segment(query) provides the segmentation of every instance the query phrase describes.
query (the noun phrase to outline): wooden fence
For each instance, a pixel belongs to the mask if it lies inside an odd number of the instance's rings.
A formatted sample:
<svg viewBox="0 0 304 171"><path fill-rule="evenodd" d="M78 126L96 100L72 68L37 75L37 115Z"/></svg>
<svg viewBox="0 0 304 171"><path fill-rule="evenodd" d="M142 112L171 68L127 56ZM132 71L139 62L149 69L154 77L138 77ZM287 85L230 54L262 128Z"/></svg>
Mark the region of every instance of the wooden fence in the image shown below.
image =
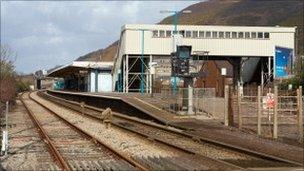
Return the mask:
<svg viewBox="0 0 304 171"><path fill-rule="evenodd" d="M286 90L279 90L277 86L275 86L272 88L263 89L259 86L256 88L240 88L239 86L233 94L227 85L225 88L225 117L224 121L225 125L233 125L235 122L237 127L241 130L247 129L256 132L260 136L270 136L275 139L282 137L283 132L288 130L283 130L279 131L279 128L287 127L291 129L290 134L296 134L297 138L299 142L303 142L303 108L302 85L296 91Z"/></svg>

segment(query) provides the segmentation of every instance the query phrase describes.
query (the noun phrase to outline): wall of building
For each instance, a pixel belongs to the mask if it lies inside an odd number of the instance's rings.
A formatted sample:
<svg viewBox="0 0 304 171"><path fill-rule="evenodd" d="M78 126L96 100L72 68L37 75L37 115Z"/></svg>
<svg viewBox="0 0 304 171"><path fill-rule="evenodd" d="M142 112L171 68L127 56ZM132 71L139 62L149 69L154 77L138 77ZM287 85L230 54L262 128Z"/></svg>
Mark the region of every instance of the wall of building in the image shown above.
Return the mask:
<svg viewBox="0 0 304 171"><path fill-rule="evenodd" d="M294 48L294 42L295 28L289 27L247 27L225 26L182 26L182 25L177 28L185 31L184 36L181 40L181 44L186 45L192 45L192 51L199 51L206 50L210 52L209 55L219 56L223 55L230 56L274 56L274 46L281 46L289 48ZM124 41L121 51L122 54L141 54L142 42L144 40L144 54L154 54L167 55L172 52L172 37L166 37L166 31L172 31L172 26L168 25L126 25L124 29L126 29L123 37ZM193 37L194 33L193 32L199 33L199 31L204 32L205 36L203 37ZM252 33L255 33L257 37L259 33L263 33L262 38L252 38ZM135 29L147 28L148 30L144 32L144 39L142 40L142 34L140 30ZM153 31L158 31L158 36L153 36ZM225 37L226 32L230 32L230 38ZM233 31L237 33L237 37L232 38ZM161 36L159 31L165 31L165 35ZM219 37L220 32L224 32L224 37ZM207 32L210 32L210 37L206 37ZM188 38L186 34L189 30L190 35ZM249 33L249 37L245 37L245 33ZM239 32L243 34L242 38L240 38ZM213 32L216 32L215 36L213 38ZM269 36L264 35L269 33Z"/></svg>
<svg viewBox="0 0 304 171"><path fill-rule="evenodd" d="M112 78L111 73L107 72L103 72L99 71L98 73L97 71L97 78L98 84L97 82L98 89L97 87L97 92L111 92L112 90ZM95 85L96 87L96 75L95 71L90 71L88 79L89 81L88 88L88 92L96 92Z"/></svg>

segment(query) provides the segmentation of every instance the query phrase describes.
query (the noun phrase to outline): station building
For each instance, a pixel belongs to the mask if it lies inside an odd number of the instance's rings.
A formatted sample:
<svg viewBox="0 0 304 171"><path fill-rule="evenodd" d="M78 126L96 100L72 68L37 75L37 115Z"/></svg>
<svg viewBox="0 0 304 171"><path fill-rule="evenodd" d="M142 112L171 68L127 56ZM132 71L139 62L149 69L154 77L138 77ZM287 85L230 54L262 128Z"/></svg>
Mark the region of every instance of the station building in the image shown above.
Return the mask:
<svg viewBox="0 0 304 171"><path fill-rule="evenodd" d="M53 70L48 73L47 77L51 77L55 78L53 88L59 90L57 89L62 89L70 91L94 92L112 92L112 78L111 71L113 66L113 62L102 62L80 61L74 61L71 63L60 67Z"/></svg>
<svg viewBox="0 0 304 171"><path fill-rule="evenodd" d="M296 27L281 27L277 26L273 27L237 26L212 26L178 25L178 34L173 34L173 25L149 25L130 24L122 26L121 30L120 39L117 53L114 60L114 67L112 72L113 80L113 91L128 92L139 92L141 81L144 82L144 91L151 94L153 86L159 81L170 84L171 72L170 54L175 50L174 44L179 45L187 45L192 46L192 51L191 72L198 72L207 61L226 61L225 64L216 65L232 71L232 76L233 84L248 84L254 81L261 85L274 79L289 76L296 50ZM196 80L204 80L204 78L199 78ZM205 84L199 83L195 85L203 85ZM206 74L201 76L207 78Z"/></svg>

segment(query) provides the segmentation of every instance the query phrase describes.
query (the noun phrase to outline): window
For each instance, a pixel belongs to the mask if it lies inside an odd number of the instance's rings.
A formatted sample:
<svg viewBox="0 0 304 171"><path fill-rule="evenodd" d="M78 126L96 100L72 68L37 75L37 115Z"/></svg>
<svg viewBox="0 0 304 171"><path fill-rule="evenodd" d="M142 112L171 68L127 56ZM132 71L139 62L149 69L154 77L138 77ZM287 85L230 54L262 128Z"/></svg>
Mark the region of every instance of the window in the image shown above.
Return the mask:
<svg viewBox="0 0 304 171"><path fill-rule="evenodd" d="M197 38L198 36L198 31L193 31L192 34L193 38Z"/></svg>
<svg viewBox="0 0 304 171"><path fill-rule="evenodd" d="M211 37L211 33L212 32L208 31L206 33L206 38L210 38Z"/></svg>
<svg viewBox="0 0 304 171"><path fill-rule="evenodd" d="M232 32L232 38L237 38L237 32Z"/></svg>
<svg viewBox="0 0 304 171"><path fill-rule="evenodd" d="M191 31L186 31L186 37L189 38L191 37Z"/></svg>
<svg viewBox="0 0 304 171"><path fill-rule="evenodd" d="M202 38L204 37L204 31L199 31L199 37Z"/></svg>
<svg viewBox="0 0 304 171"><path fill-rule="evenodd" d="M171 32L172 31L168 30L166 32L166 37L171 37Z"/></svg>
<svg viewBox="0 0 304 171"><path fill-rule="evenodd" d="M225 32L225 38L230 38L231 35L230 32Z"/></svg>
<svg viewBox="0 0 304 171"><path fill-rule="evenodd" d="M158 30L153 30L152 33L153 38L154 37L158 37Z"/></svg>
<svg viewBox="0 0 304 171"><path fill-rule="evenodd" d="M159 37L165 37L165 31L164 30L160 30L159 33Z"/></svg>
<svg viewBox="0 0 304 171"><path fill-rule="evenodd" d="M219 32L219 38L224 38L224 32Z"/></svg>
<svg viewBox="0 0 304 171"><path fill-rule="evenodd" d="M239 32L238 34L238 38L244 38L244 33L243 32Z"/></svg>
<svg viewBox="0 0 304 171"><path fill-rule="evenodd" d="M256 38L257 37L256 32L251 32L251 38Z"/></svg>
<svg viewBox="0 0 304 171"><path fill-rule="evenodd" d="M179 34L183 36L181 37L185 37L185 32L186 31L183 30L179 31Z"/></svg>
<svg viewBox="0 0 304 171"><path fill-rule="evenodd" d="M245 32L245 38L250 38L250 33L249 32Z"/></svg>
<svg viewBox="0 0 304 171"><path fill-rule="evenodd" d="M268 39L269 37L269 33L267 32L264 33L264 38Z"/></svg>
<svg viewBox="0 0 304 171"><path fill-rule="evenodd" d="M216 31L213 31L212 34L212 38L217 38L217 34L218 35Z"/></svg>
<svg viewBox="0 0 304 171"><path fill-rule="evenodd" d="M263 38L263 33L262 32L258 32L258 38Z"/></svg>

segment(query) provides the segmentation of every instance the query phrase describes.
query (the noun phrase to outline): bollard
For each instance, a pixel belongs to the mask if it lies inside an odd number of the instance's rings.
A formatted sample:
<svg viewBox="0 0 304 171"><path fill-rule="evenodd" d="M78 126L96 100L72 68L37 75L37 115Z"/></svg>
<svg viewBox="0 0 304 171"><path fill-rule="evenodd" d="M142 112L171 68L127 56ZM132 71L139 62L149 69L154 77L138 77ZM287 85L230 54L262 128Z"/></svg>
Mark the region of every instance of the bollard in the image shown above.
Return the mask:
<svg viewBox="0 0 304 171"><path fill-rule="evenodd" d="M273 138L276 139L278 138L278 134L277 136L278 130L278 88L276 85L274 88L274 109L273 124Z"/></svg>
<svg viewBox="0 0 304 171"><path fill-rule="evenodd" d="M303 142L303 108L302 93L302 86L299 86L298 90L297 91L298 110L298 132L299 132L298 136L299 136L298 138L299 142Z"/></svg>
<svg viewBox="0 0 304 171"><path fill-rule="evenodd" d="M84 115L84 112L85 102L81 102L80 104L81 110L81 114Z"/></svg>
<svg viewBox="0 0 304 171"><path fill-rule="evenodd" d="M258 136L262 135L261 134L261 88L262 87L258 86L258 94L257 101L258 109L257 124L258 129L257 127L258 132L257 130Z"/></svg>
<svg viewBox="0 0 304 171"><path fill-rule="evenodd" d="M224 100L225 100L224 103L224 125L227 126L229 125L228 115L228 111L229 109L228 110L229 103L228 105L229 101L229 86L227 85L225 85Z"/></svg>
<svg viewBox="0 0 304 171"><path fill-rule="evenodd" d="M107 124L106 125L106 129L110 128L111 124L112 114L112 112L110 108L107 108L107 109L103 111L101 115L102 115L101 118L102 116L103 123Z"/></svg>

